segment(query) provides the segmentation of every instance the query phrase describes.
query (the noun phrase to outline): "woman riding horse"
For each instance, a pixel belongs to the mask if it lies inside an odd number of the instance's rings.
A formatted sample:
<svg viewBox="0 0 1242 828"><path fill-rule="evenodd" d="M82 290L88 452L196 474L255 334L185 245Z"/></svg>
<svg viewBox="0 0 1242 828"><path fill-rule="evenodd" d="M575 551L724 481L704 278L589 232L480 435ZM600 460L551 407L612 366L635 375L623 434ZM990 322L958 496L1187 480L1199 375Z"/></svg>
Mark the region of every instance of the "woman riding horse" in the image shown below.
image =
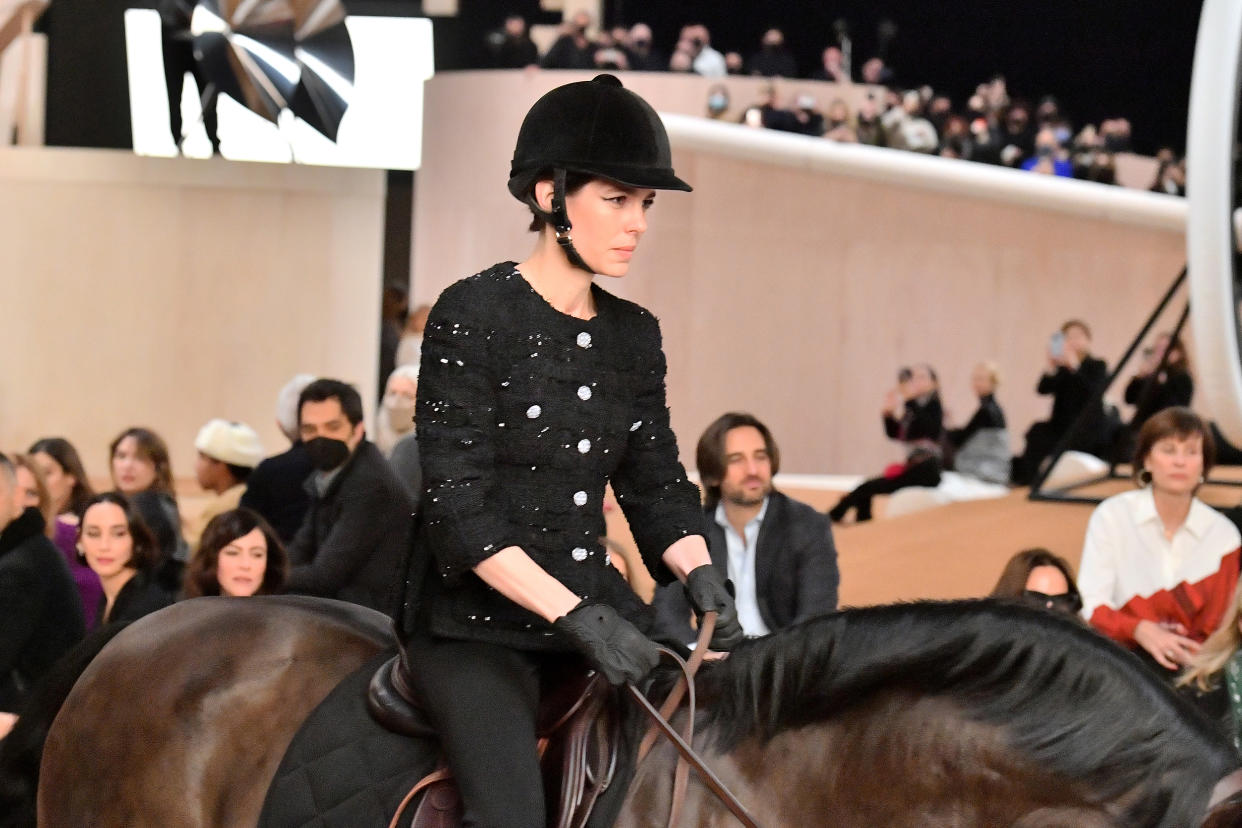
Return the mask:
<svg viewBox="0 0 1242 828"><path fill-rule="evenodd" d="M522 263L504 262L446 288L432 309L425 331L416 411L425 490L419 552L429 558L409 597L408 674L438 733L464 799L466 825L543 828L546 814L535 733L541 676L584 661L614 684L639 681L658 663L658 648L647 636L652 614L611 563L599 539L605 532L602 508L605 486L611 482L649 568L660 582L683 579L697 613L716 610L720 617L710 647L728 651L743 638L728 588L708 557L698 491L681 466L665 400L665 363L658 324L649 312L600 288L594 276L624 277L647 226L647 213L658 190L691 190L673 171L667 134L654 109L609 74L553 89L534 104L520 127L508 190L530 208L538 237L532 254ZM596 809L597 818L611 824L607 806Z"/></svg>

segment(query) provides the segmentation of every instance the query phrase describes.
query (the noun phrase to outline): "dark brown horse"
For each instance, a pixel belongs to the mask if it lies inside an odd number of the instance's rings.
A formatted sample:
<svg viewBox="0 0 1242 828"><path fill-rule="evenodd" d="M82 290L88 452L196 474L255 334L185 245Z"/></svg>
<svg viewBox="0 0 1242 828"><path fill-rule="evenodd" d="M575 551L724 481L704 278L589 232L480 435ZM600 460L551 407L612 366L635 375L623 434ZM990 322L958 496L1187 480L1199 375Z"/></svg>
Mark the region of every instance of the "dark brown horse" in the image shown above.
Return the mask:
<svg viewBox="0 0 1242 828"><path fill-rule="evenodd" d="M1239 761L1223 738L1123 651L1084 629L1044 612L986 602L905 605L845 611L748 644L700 674L699 749L757 819L765 826L1189 826L1203 824L1216 782L1235 769ZM390 644L386 618L366 610L306 598L196 599L136 622L103 649L70 692L47 738L39 787L39 823L44 826L253 826L276 767L298 724L336 682ZM655 826L667 823L673 759L671 750L661 745L639 769L618 826ZM732 819L693 778L682 825L732 825ZM1234 824L1242 809L1228 802L1215 812L1213 825Z"/></svg>

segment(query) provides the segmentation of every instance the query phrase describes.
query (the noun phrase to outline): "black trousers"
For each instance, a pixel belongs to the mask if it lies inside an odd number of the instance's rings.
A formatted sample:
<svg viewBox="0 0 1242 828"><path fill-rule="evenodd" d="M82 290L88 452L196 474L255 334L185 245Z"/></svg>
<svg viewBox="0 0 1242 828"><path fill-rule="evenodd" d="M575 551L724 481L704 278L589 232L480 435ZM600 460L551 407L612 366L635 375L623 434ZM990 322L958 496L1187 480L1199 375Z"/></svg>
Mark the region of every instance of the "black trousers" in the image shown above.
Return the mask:
<svg viewBox="0 0 1242 828"><path fill-rule="evenodd" d="M861 522L872 520L872 497L881 494L890 494L902 488L913 486L936 487L941 481L941 467L939 459L933 457L909 466L897 476L891 478L883 477L866 480L851 492L841 499L828 515L835 521L842 521L850 508L856 509L856 521Z"/></svg>
<svg viewBox="0 0 1242 828"><path fill-rule="evenodd" d="M185 72L190 72L198 85L201 94L207 90L210 82L194 58L192 45L190 41L174 37L165 29L162 43L164 56L165 76L170 112L170 130L178 149L182 144L182 129L181 101ZM203 105L204 127L215 154L219 154L220 144L217 132L218 123L216 106L218 93L213 92Z"/></svg>

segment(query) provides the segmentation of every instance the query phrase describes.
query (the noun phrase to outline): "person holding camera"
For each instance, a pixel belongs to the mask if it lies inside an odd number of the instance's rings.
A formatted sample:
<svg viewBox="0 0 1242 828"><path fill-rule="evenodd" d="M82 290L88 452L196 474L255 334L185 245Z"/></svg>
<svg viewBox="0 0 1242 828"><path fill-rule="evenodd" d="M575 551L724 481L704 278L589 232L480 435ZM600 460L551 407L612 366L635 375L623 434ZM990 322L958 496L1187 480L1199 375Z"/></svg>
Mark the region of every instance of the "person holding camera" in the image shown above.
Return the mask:
<svg viewBox="0 0 1242 828"><path fill-rule="evenodd" d="M1037 385L1037 394L1053 396L1052 412L1048 420L1034 423L1026 433L1026 445L1022 455L1014 459L1012 481L1015 485L1029 485L1064 436L1071 431L1084 411L1090 411L1066 448L1102 456L1109 442L1107 422L1101 400L1094 398L1107 382L1107 363L1090 355L1091 333L1086 323L1078 319L1071 319L1062 325L1059 331L1052 336L1047 353L1047 366Z"/></svg>
<svg viewBox="0 0 1242 828"><path fill-rule="evenodd" d="M887 393L882 414L887 437L903 442L907 450L906 463L890 466L881 477L866 480L840 500L828 513L834 522L842 522L851 508L855 509L856 522L866 522L872 518L872 498L879 494L889 494L909 486L935 487L940 483L943 431L943 412L936 373L930 365L920 364L899 370L897 388Z"/></svg>

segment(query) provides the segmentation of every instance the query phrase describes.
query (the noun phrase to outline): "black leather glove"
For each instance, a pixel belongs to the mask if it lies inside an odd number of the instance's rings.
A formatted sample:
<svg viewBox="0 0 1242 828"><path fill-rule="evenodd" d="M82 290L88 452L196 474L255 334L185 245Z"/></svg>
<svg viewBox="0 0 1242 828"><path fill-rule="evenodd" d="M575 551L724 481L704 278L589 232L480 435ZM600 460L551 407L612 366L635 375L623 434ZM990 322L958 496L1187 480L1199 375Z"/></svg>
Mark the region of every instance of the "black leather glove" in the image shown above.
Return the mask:
<svg viewBox="0 0 1242 828"><path fill-rule="evenodd" d="M553 626L568 637L594 667L613 685L639 681L658 665L660 654L658 646L608 605L583 602L554 622Z"/></svg>
<svg viewBox="0 0 1242 828"><path fill-rule="evenodd" d="M709 563L695 568L686 576L685 587L688 598L700 622L705 612L712 611L717 612L717 620L709 646L713 651L730 651L746 639L738 618L734 600L732 583L725 579L718 568Z"/></svg>

